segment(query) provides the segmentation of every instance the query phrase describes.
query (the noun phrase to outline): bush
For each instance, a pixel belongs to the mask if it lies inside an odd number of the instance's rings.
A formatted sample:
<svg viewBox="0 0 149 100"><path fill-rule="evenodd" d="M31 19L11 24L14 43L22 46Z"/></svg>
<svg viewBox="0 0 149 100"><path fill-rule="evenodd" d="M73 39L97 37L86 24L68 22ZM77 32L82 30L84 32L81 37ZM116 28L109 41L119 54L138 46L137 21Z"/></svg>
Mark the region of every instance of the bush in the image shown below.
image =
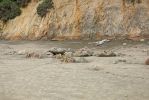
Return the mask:
<svg viewBox="0 0 149 100"><path fill-rule="evenodd" d="M39 5L37 8L37 14L41 17L43 17L47 14L48 10L54 8L53 1L51 0L45 0L40 4Z"/></svg>
<svg viewBox="0 0 149 100"><path fill-rule="evenodd" d="M17 3L18 5L18 6L22 7L26 7L31 0L11 0Z"/></svg>
<svg viewBox="0 0 149 100"><path fill-rule="evenodd" d="M0 3L0 20L4 21L5 22L11 19L14 19L15 17L20 15L21 14L21 10L20 9L16 3L10 0L2 0Z"/></svg>

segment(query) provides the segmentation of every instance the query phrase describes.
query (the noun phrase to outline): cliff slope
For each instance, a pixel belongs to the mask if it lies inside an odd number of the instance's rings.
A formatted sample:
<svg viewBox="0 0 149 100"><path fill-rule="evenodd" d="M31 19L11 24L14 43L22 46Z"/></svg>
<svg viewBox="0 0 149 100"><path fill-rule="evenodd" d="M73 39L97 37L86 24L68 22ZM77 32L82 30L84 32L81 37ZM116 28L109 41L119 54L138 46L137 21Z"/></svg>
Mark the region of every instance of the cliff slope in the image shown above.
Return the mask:
<svg viewBox="0 0 149 100"><path fill-rule="evenodd" d="M33 40L42 39L96 39L100 38L104 36L112 37L119 36L127 36L131 38L144 37L148 38L149 34L149 11L148 4L147 0L143 0L142 3L133 5L128 3L124 4L122 1L124 0L53 0L55 9L50 11L49 12L44 18L40 18L37 14L36 8L40 2L37 0L32 0L32 1L27 7L22 9L22 14L14 19L6 23L1 23L0 28L2 32L1 33L1 37L7 39L29 39Z"/></svg>

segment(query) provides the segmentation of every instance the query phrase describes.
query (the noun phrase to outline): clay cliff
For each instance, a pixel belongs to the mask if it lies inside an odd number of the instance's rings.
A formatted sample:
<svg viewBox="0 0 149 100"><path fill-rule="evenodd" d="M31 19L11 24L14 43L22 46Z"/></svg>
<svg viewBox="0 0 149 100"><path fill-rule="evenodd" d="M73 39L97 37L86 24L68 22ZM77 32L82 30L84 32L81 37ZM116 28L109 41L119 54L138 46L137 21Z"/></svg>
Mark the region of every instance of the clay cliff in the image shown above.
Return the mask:
<svg viewBox="0 0 149 100"><path fill-rule="evenodd" d="M22 14L14 19L7 22L8 23L2 23L1 21L0 28L1 38L14 40L19 39L28 39L32 40L43 39L92 39L98 39L104 37L125 37L134 38L143 37L148 38L149 36L149 12L148 1L146 0L142 0L142 3L131 4L126 2L122 2L125 0L53 0L55 9L51 10L49 10L49 13L43 18L39 17L36 10L37 6L42 2L37 0L32 0L32 1L27 7L22 9Z"/></svg>

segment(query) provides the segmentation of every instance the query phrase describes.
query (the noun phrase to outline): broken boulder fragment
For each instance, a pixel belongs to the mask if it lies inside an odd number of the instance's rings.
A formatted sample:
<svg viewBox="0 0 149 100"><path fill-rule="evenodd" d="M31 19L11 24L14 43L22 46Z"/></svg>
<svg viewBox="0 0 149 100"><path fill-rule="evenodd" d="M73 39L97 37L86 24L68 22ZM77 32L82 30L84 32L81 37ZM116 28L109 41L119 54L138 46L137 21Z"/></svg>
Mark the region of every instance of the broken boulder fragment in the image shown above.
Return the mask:
<svg viewBox="0 0 149 100"><path fill-rule="evenodd" d="M75 51L73 55L76 57L88 57L93 55L93 51L91 49L87 48L82 48L80 49Z"/></svg>
<svg viewBox="0 0 149 100"><path fill-rule="evenodd" d="M64 52L72 52L74 51L69 48L68 49L64 48L60 48L55 47L51 48L48 52L50 52L54 55L60 54L63 55L66 53Z"/></svg>

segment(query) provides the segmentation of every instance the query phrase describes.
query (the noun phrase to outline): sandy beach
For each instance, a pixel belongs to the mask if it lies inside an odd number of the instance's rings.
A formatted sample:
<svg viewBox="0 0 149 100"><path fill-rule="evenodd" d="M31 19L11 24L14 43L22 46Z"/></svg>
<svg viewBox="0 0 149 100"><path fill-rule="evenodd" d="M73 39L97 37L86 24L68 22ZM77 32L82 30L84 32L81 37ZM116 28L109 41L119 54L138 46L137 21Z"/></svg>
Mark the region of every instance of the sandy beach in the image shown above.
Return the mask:
<svg viewBox="0 0 149 100"><path fill-rule="evenodd" d="M91 41L28 41L0 41L0 100L149 100L149 66L144 64L145 60L149 57L148 53L149 47L149 42L143 42L121 41L112 41L102 46L97 46L88 43ZM92 49L93 51L98 52L105 50L111 50L122 55L114 57L97 57L93 56L89 57L84 57L90 62L86 63L61 63L58 59L47 57L39 59L33 58L26 58L25 55L19 55L14 52L25 50L31 50L35 51L44 52L48 51L52 47L58 47L71 48L75 50L81 48L85 47L85 46ZM124 42L128 45L122 45Z"/></svg>

